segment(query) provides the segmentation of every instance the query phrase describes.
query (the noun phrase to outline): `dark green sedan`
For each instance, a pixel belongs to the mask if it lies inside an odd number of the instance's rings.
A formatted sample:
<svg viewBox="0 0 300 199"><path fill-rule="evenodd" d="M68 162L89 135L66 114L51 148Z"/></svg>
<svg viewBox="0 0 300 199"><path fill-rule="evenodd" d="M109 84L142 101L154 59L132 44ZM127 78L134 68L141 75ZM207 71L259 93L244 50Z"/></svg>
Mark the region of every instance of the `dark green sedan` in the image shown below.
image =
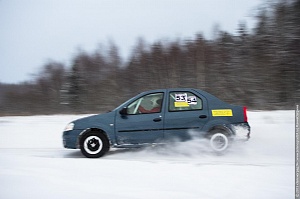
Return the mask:
<svg viewBox="0 0 300 199"><path fill-rule="evenodd" d="M67 125L63 134L63 143L65 148L78 149L88 158L97 158L103 156L112 147L122 148L139 147L151 144L164 144L174 140L179 141L185 141L193 138L190 131L197 132L198 136L209 140L210 146L215 152L223 152L229 147L230 143L238 137L246 140L250 138L250 127L248 123L246 107L231 105L204 91L197 89L178 88L176 89L163 89L147 91L140 94L130 99L112 111L107 113L91 116L73 121ZM240 128L244 130L240 132L235 130Z"/></svg>

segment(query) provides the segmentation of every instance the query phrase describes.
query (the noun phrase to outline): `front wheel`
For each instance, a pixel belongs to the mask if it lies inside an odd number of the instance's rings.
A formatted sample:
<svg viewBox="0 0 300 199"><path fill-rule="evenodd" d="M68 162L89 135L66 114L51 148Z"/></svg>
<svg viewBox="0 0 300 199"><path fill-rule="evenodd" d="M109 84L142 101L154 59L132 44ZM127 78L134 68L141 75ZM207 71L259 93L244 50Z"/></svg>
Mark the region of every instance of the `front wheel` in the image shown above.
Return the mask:
<svg viewBox="0 0 300 199"><path fill-rule="evenodd" d="M101 133L95 132L89 132L84 135L83 136L80 141L80 148L83 155L89 158L98 158L103 156L109 149L109 143L105 135Z"/></svg>
<svg viewBox="0 0 300 199"><path fill-rule="evenodd" d="M217 152L222 152L226 150L228 148L229 144L229 140L227 136L222 133L217 133L213 134L210 138L210 145L213 150Z"/></svg>

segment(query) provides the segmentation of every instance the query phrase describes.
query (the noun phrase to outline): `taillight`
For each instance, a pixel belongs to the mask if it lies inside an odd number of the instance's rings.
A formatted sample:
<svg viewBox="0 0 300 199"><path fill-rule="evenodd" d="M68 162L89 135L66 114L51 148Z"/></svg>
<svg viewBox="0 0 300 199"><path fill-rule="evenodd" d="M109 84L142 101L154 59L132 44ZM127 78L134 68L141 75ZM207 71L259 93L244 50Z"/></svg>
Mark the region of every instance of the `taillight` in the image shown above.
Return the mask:
<svg viewBox="0 0 300 199"><path fill-rule="evenodd" d="M243 108L244 118L244 122L248 122L247 112L247 108L245 105Z"/></svg>

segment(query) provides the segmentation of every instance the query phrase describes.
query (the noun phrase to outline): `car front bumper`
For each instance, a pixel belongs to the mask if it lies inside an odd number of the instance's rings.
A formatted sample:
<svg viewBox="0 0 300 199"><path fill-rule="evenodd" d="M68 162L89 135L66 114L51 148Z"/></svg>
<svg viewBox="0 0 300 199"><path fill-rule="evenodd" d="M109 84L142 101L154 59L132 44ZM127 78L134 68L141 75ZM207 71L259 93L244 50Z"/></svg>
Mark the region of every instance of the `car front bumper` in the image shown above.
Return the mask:
<svg viewBox="0 0 300 199"><path fill-rule="evenodd" d="M75 149L79 148L78 147L78 138L79 134L83 131L81 130L73 130L69 131L64 131L63 134L62 139L63 137L63 144L64 148Z"/></svg>

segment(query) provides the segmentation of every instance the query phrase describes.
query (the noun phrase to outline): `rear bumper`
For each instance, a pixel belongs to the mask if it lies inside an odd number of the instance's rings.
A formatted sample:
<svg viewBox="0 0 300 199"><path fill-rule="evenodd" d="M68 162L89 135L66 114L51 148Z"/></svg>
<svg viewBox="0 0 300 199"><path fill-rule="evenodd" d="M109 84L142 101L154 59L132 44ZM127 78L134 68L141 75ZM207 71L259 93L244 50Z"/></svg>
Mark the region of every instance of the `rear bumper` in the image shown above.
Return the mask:
<svg viewBox="0 0 300 199"><path fill-rule="evenodd" d="M251 129L251 128L248 122L242 122L244 123L239 123L232 125L232 129L235 135L236 139L241 140L248 140L250 139Z"/></svg>

